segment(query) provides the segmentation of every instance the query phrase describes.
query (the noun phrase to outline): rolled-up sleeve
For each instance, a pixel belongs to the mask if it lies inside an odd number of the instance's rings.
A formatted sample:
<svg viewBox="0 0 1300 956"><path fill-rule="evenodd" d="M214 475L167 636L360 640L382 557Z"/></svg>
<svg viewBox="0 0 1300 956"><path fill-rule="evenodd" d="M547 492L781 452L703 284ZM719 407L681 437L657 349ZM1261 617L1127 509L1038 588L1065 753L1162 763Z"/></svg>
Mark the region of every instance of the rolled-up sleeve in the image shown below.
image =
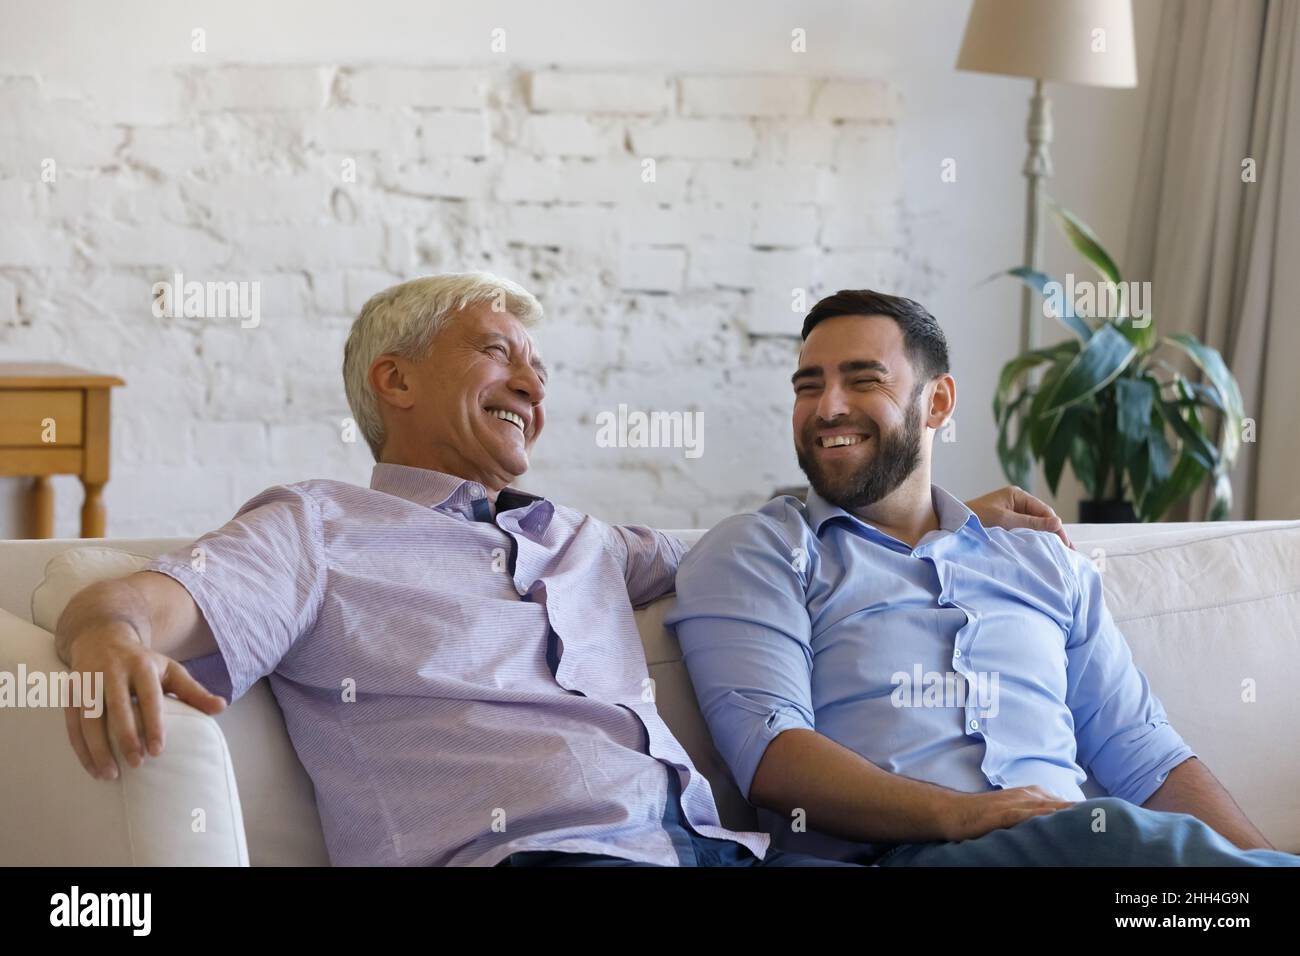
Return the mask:
<svg viewBox="0 0 1300 956"><path fill-rule="evenodd" d="M219 662L210 657L196 659L195 676L215 692L236 701L259 679L272 672L298 638L314 624L323 599L325 576L321 515L315 501L299 488L275 485L248 501L230 522L185 547L155 558L145 569L170 576L186 588L207 621L219 650Z"/></svg>
<svg viewBox="0 0 1300 956"><path fill-rule="evenodd" d="M611 548L623 568L626 585L631 603L635 606L646 604L672 591L677 570L686 546L678 539L661 531L641 526L611 526L608 535Z"/></svg>
<svg viewBox="0 0 1300 956"><path fill-rule="evenodd" d="M1106 607L1100 575L1089 560L1075 552L1069 552L1070 579L1077 583L1072 629L1066 644L1067 666L1067 702L1074 719L1078 761L1111 795L1141 806L1163 784L1171 770L1195 754L1171 725L1161 704L1152 691L1144 674L1135 665L1129 648Z"/></svg>
<svg viewBox="0 0 1300 956"><path fill-rule="evenodd" d="M689 551L678 570L676 602L665 623L675 629L695 691L717 749L727 763L739 789L747 798L759 763L770 742L787 729L813 729L811 627L805 604L802 561L780 525L768 516L747 513L723 521Z"/></svg>

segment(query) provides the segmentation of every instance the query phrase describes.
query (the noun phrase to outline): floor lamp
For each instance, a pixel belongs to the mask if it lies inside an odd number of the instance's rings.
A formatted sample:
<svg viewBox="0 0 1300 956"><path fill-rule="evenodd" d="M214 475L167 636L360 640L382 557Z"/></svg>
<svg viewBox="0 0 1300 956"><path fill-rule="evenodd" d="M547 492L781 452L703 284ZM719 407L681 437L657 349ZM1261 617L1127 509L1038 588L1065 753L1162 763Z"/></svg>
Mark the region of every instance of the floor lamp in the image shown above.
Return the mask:
<svg viewBox="0 0 1300 956"><path fill-rule="evenodd" d="M1052 140L1051 102L1044 93L1045 81L1108 87L1133 87L1137 85L1131 0L973 0L957 64L958 69L1034 79L1027 133L1029 149L1023 172L1027 180L1024 246L1024 266L1040 270L1041 248L1042 182L1053 173L1049 148ZM1033 313L1034 295L1027 286L1022 291L1020 351L1041 347L1039 323Z"/></svg>

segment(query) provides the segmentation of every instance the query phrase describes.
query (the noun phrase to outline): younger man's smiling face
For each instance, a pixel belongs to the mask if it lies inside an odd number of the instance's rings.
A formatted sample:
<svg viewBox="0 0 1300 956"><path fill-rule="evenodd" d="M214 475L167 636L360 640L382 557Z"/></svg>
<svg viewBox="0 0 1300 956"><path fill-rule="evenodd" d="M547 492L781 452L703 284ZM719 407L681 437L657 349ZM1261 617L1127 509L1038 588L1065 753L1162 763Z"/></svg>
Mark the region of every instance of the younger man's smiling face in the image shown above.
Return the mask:
<svg viewBox="0 0 1300 956"><path fill-rule="evenodd" d="M871 505L894 490L920 464L923 426L924 381L919 381L906 352L902 329L896 321L886 316L846 315L821 320L807 335L792 382L794 389L793 432L798 461L816 492L831 503L850 511Z"/></svg>

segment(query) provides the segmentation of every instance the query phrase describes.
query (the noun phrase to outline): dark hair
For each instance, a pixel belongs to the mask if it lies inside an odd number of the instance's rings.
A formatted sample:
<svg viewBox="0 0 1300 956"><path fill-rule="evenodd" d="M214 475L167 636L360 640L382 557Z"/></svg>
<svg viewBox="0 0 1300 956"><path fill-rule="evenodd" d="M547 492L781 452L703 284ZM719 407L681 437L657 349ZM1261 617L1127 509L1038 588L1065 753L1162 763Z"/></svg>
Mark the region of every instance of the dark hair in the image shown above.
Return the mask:
<svg viewBox="0 0 1300 956"><path fill-rule="evenodd" d="M918 375L918 384L950 371L946 337L936 320L923 306L911 299L867 290L841 290L818 301L808 314L802 327L802 337L805 341L813 328L824 320L844 315L883 316L894 319L902 329L906 353Z"/></svg>

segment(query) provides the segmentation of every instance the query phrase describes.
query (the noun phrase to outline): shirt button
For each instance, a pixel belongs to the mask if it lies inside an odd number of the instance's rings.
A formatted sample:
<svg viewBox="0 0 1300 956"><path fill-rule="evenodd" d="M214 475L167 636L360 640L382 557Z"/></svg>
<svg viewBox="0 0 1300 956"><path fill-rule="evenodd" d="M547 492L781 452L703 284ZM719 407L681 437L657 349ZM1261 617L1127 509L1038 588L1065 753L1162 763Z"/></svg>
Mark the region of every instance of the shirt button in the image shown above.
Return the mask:
<svg viewBox="0 0 1300 956"><path fill-rule="evenodd" d="M961 658L962 653L960 648L956 648L954 652L954 658L957 659Z"/></svg>
<svg viewBox="0 0 1300 956"><path fill-rule="evenodd" d="M970 730L978 730L979 726L979 721L975 719L971 719L969 723Z"/></svg>

